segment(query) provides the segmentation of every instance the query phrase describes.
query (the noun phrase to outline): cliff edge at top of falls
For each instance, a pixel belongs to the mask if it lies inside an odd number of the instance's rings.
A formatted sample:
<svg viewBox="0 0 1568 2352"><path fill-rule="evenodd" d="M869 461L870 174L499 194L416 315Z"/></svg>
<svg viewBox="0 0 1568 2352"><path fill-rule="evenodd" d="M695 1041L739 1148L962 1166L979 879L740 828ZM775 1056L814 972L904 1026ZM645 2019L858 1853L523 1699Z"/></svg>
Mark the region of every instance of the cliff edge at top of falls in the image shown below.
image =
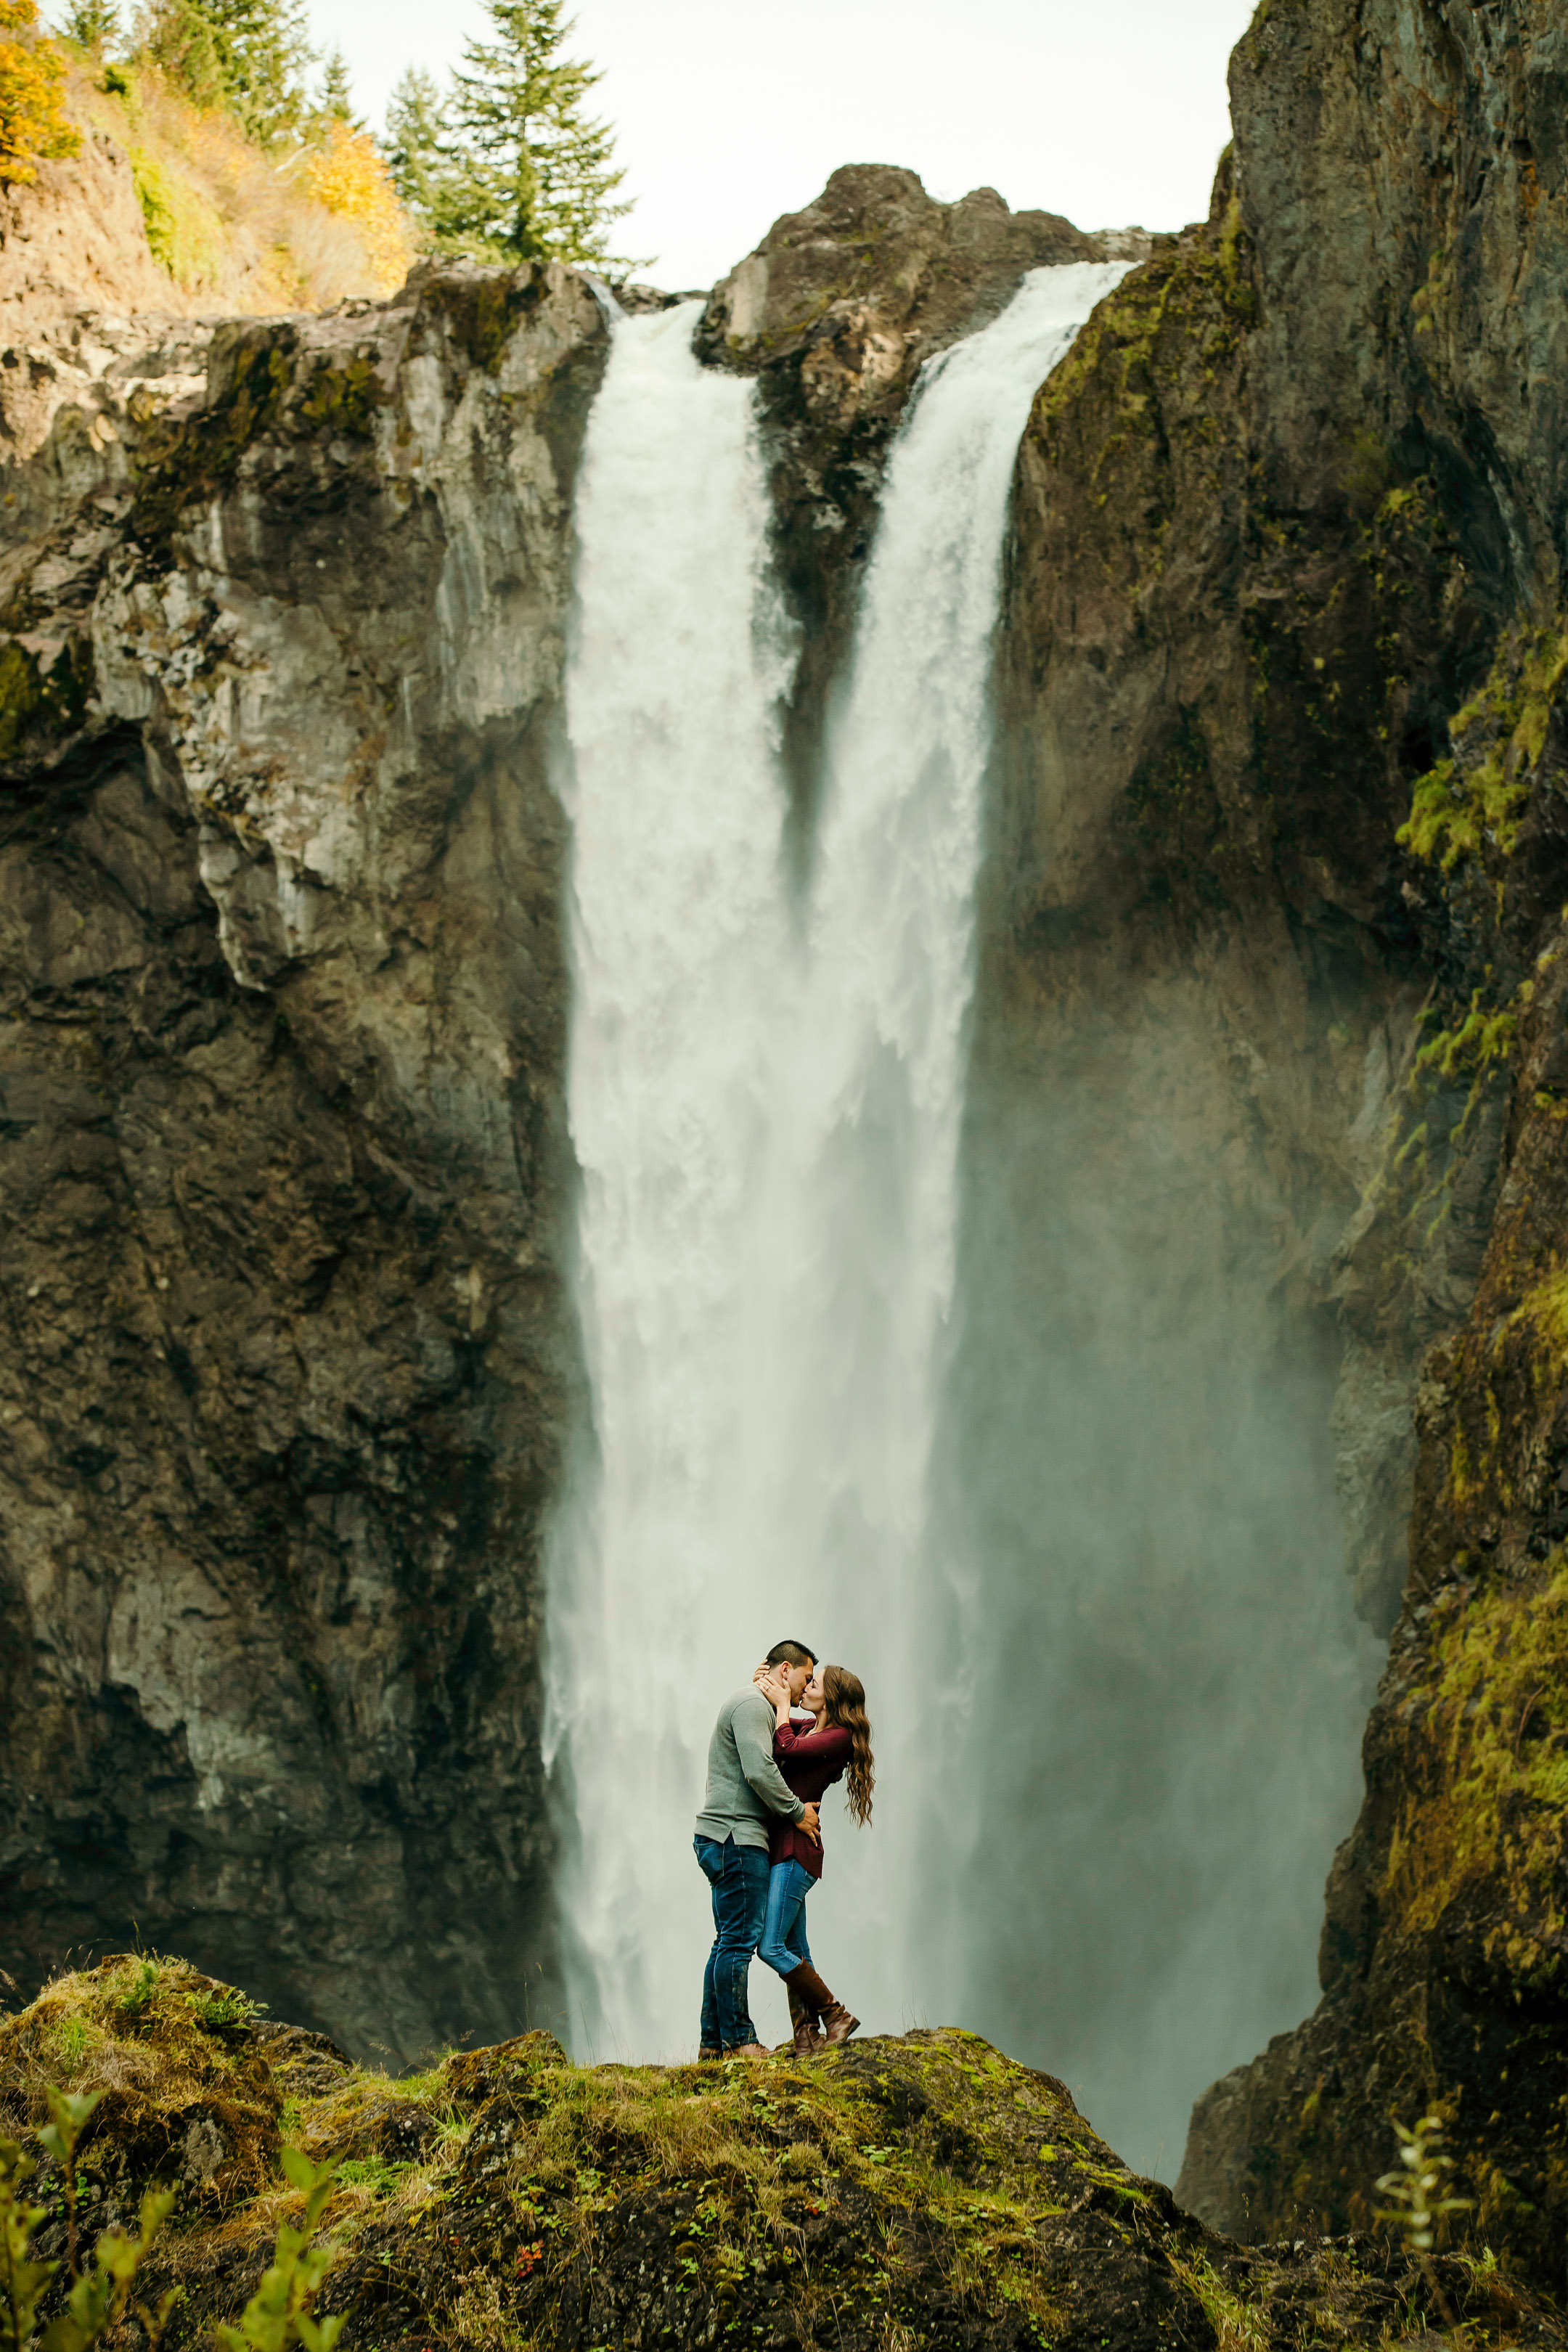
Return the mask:
<svg viewBox="0 0 1568 2352"><path fill-rule="evenodd" d="M1060 2082L1014 2063L973 2034L929 2030L851 2043L815 2058L669 2067L570 2065L546 2032L453 2054L401 2081L353 2067L327 2039L263 2020L242 1994L176 1961L127 1954L54 1983L26 2010L0 2022L0 2127L35 2147L47 2083L104 2094L79 2153L78 2193L87 2234L133 2220L150 2181L176 2184L177 2204L138 2289L144 2302L182 2286L163 2342L177 2352L239 2316L300 2200L281 2176L283 2141L341 2168L321 2227L332 2258L316 2309L345 2315L344 2352L409 2347L758 2347L758 2352L885 2352L885 2347L1135 2352L1430 2343L1445 2299L1474 2344L1568 2346L1563 2321L1484 2261L1450 2253L1427 2268L1372 2238L1243 2251L1182 2212L1161 2184L1132 2175L1096 2136ZM28 2188L49 2214L35 2245L58 2260L67 2242L55 2171L47 2163Z"/></svg>

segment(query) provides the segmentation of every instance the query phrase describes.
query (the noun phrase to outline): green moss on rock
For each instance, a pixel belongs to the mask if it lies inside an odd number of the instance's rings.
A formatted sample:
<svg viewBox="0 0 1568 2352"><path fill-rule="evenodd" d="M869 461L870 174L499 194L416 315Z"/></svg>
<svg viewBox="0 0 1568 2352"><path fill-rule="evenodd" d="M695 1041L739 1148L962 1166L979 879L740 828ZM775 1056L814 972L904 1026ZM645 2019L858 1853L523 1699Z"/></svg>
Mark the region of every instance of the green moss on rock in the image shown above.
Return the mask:
<svg viewBox="0 0 1568 2352"><path fill-rule="evenodd" d="M443 275L433 281L432 297L446 320L453 339L475 368L493 375L514 336L538 309L547 291L546 274L542 265L530 264L515 270L476 270Z"/></svg>
<svg viewBox="0 0 1568 2352"><path fill-rule="evenodd" d="M132 522L134 536L153 559L168 561L173 534L184 511L218 496L235 482L247 450L277 423L290 386L297 335L293 328L268 324L226 331L215 342L209 403L194 415L153 425L141 447Z"/></svg>
<svg viewBox="0 0 1568 2352"><path fill-rule="evenodd" d="M1162 2185L1134 2177L1098 2138L1061 2084L955 2030L854 2042L812 2060L662 2067L574 2067L547 2033L444 2057L401 2081L353 2066L324 2037L270 2023L240 1994L179 1961L125 1954L59 1980L0 2030L0 2126L26 2137L45 2117L45 2084L107 2091L79 2158L89 2228L117 2221L154 2177L180 2181L181 2199L145 2284L183 2286L167 2342L196 2345L240 2310L300 2200L279 2167L285 2142L338 2168L324 2229L335 2254L320 2307L346 2314L346 2352L394 2346L723 2347L865 2352L990 2346L1018 2352L1373 2345L1413 2340L1424 2331L1430 2284L1404 2256L1376 2243L1242 2252L1179 2211ZM1451 2259L1440 2281L1480 2342L1499 2338L1496 2313ZM1568 2342L1552 2318L1518 2296L1510 2305L1513 2342Z"/></svg>
<svg viewBox="0 0 1568 2352"><path fill-rule="evenodd" d="M1505 860L1513 850L1555 702L1568 671L1568 628L1515 626L1505 633L1487 681L1448 722L1453 752L1417 779L1409 817L1397 838L1415 857L1449 873L1463 860L1483 860L1489 852Z"/></svg>
<svg viewBox="0 0 1568 2352"><path fill-rule="evenodd" d="M1238 205L1233 197L1220 223L1192 233L1132 271L1103 299L1037 395L1031 425L1054 457L1058 425L1087 406L1102 417L1107 429L1089 469L1096 485L1127 446L1156 425L1164 397L1159 352L1168 334L1191 346L1211 373L1231 359L1257 316L1256 297L1247 262L1247 241Z"/></svg>
<svg viewBox="0 0 1568 2352"><path fill-rule="evenodd" d="M308 389L299 404L298 414L310 425L331 433L358 439L372 436L376 409L385 403L386 394L374 361L358 353L342 366L320 364L310 375Z"/></svg>
<svg viewBox="0 0 1568 2352"><path fill-rule="evenodd" d="M1406 1705L1419 1723L1424 1769L1401 1796L1380 1892L1384 1916L1396 1934L1431 1930L1472 1891L1485 1889L1482 1955L1535 1993L1556 1988L1568 1963L1562 1875L1568 1858L1568 1556L1559 1553L1529 1588L1488 1580L1466 1607L1454 1593L1444 1596ZM1559 1285L1551 1307L1559 1360L1568 1328L1568 1286Z"/></svg>
<svg viewBox="0 0 1568 2352"><path fill-rule="evenodd" d="M36 653L14 638L0 640L0 763L10 763L31 753L47 753L56 742L75 733L83 723L93 680L90 648L81 638L72 635L46 668Z"/></svg>

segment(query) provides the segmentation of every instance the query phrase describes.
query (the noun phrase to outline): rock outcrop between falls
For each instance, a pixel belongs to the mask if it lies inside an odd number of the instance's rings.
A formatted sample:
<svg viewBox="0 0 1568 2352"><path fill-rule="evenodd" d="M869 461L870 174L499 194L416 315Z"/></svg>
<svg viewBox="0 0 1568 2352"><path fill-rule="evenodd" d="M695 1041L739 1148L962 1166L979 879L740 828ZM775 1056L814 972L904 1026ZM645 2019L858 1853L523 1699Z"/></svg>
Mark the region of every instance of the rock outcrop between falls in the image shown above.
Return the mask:
<svg viewBox="0 0 1568 2352"><path fill-rule="evenodd" d="M994 189L977 189L952 205L933 201L912 171L863 164L837 170L815 204L777 222L759 247L712 289L698 331L698 349L710 363L757 376L772 466L775 553L780 581L799 631L800 653L786 716L784 744L803 834L808 828L826 706L851 642L858 590L871 543L886 455L922 364L1001 312L1026 269L1071 262L1142 257L1151 242L1141 230L1085 233L1058 215L1010 209Z"/></svg>
<svg viewBox="0 0 1568 2352"><path fill-rule="evenodd" d="M279 2162L285 2143L339 2168L322 2232L333 2257L316 2308L345 2315L344 2352L395 2347L762 2347L768 2352L872 2352L893 2343L958 2352L980 2346L1090 2352L1256 2346L1276 2352L1430 2341L1446 2303L1473 2343L1562 2347L1568 2328L1493 2264L1449 2254L1428 2273L1395 2248L1364 2238L1241 2250L1179 2210L1163 2186L1133 2175L1097 2137L1060 2083L1014 2063L975 2036L945 2029L865 2040L817 2057L676 2067L573 2067L545 2032L440 2057L401 2080L356 2068L326 2038L260 2017L243 1994L180 1963L126 1954L53 1983L29 2009L0 2022L0 2129L26 2143L46 2116L45 2084L104 2093L78 2159L84 2234L131 2221L151 2180L177 2184L177 2205L143 2284L183 2287L163 2341L174 2352L237 2319L268 2264L279 2226L299 2210ZM47 2165L31 2185L51 2215L37 2243L58 2260L67 2235Z"/></svg>

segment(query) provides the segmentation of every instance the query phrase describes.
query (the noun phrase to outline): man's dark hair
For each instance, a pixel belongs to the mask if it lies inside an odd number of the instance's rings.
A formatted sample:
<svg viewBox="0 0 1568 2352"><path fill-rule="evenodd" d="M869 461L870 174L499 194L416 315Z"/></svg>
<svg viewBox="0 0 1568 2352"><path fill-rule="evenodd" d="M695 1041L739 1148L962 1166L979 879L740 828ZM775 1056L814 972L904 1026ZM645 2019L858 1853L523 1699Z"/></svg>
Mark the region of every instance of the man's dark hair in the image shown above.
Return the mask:
<svg viewBox="0 0 1568 2352"><path fill-rule="evenodd" d="M766 1662L770 1666L786 1663L796 1667L808 1664L814 1667L817 1663L816 1654L807 1644L786 1639L777 1643L767 1653Z"/></svg>

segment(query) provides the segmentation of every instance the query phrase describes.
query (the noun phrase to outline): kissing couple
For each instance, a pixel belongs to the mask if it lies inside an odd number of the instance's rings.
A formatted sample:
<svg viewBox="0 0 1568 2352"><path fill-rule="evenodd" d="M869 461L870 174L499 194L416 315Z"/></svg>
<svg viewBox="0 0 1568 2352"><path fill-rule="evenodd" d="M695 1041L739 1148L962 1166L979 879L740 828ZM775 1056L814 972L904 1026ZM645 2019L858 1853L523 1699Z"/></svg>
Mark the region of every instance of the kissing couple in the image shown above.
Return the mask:
<svg viewBox="0 0 1568 2352"><path fill-rule="evenodd" d="M785 1640L773 1645L752 1682L721 1706L710 1744L704 1804L696 1820L695 1853L710 1887L715 1935L704 1976L700 2059L765 2056L749 2013L749 1967L754 1953L784 1979L790 2003L794 2051L799 2057L848 2039L860 2021L831 1993L813 1965L805 1931L805 1898L823 1873L820 1802L829 1786L845 1779L849 1810L858 1826L869 1823L875 1777L864 1688L855 1675L832 1664L819 1669L815 1653L805 1643ZM795 1708L812 1719L797 1724Z"/></svg>

